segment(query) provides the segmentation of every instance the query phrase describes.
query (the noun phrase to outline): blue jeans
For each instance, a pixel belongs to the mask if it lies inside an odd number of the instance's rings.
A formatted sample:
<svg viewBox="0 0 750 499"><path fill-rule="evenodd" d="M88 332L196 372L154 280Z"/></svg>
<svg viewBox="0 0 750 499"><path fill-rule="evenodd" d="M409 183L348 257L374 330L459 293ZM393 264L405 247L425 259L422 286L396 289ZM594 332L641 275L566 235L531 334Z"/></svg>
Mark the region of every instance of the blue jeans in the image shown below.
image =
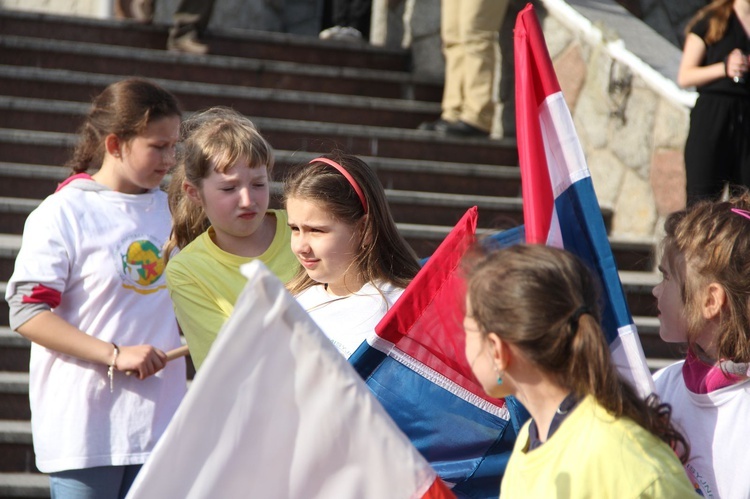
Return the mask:
<svg viewBox="0 0 750 499"><path fill-rule="evenodd" d="M51 499L121 499L126 496L142 465L129 465L127 466L106 466L64 471L50 474Z"/></svg>

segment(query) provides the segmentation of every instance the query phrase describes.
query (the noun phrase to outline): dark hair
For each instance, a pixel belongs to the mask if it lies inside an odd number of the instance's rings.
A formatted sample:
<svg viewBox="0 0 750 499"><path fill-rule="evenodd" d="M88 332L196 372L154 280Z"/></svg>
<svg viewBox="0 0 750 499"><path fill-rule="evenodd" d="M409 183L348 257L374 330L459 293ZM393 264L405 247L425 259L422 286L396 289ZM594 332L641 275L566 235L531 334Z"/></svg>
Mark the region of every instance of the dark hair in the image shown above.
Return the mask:
<svg viewBox="0 0 750 499"><path fill-rule="evenodd" d="M127 142L142 133L151 122L166 117L181 116L181 111L177 99L173 94L152 82L138 78L130 78L109 85L97 96L93 99L92 106L78 132L79 140L70 159L66 164L72 171L71 175L85 172L92 168L99 168L104 158L105 147L104 140L109 134L114 134L122 141Z"/></svg>
<svg viewBox="0 0 750 499"><path fill-rule="evenodd" d="M291 198L297 198L321 204L334 219L353 226L364 220L359 236L362 250L356 257L353 268L360 272L365 282L386 281L400 287L406 287L420 269L416 255L399 232L391 214L384 190L374 171L362 160L353 155L338 154L323 156L342 166L353 178L363 192L368 209L367 215L358 195L345 176L328 164L318 161L297 166L284 181L284 202ZM301 266L297 273L287 286L294 295L316 284Z"/></svg>
<svg viewBox="0 0 750 499"><path fill-rule="evenodd" d="M187 181L200 189L204 180L214 171L224 173L242 158L247 158L249 168L265 166L270 176L274 165L274 156L272 147L262 136L250 119L228 107L214 107L196 113L183 122L177 164L168 188L168 195L170 210L172 214L172 232L165 248L165 259L177 248L182 249L207 229L210 224L203 207L193 204L183 191L183 183Z"/></svg>
<svg viewBox="0 0 750 499"><path fill-rule="evenodd" d="M468 261L468 293L472 317L485 335L494 334L520 349L530 361L553 378L561 386L569 389L579 397L590 395L611 414L617 417L628 417L682 453L681 460L686 462L689 451L688 442L671 423L671 406L660 403L656 394L642 400L633 387L620 377L612 361L609 348L599 323L598 284L591 272L577 257L563 250L541 245L518 245L487 253Z"/></svg>
<svg viewBox="0 0 750 499"><path fill-rule="evenodd" d="M685 30L685 36L689 35L695 24L704 18L708 17L708 28L705 40L706 44L711 45L722 39L728 26L728 22L733 10L733 0L715 0L699 10L690 20L687 24Z"/></svg>
<svg viewBox="0 0 750 499"><path fill-rule="evenodd" d="M665 222L665 235L663 246L666 256L673 259L677 254L682 256L684 265L673 271L681 281L683 298L688 326L688 341L692 346L705 324L700 308L700 302L706 285L714 281L722 286L726 295L726 302L719 315L719 326L715 342L717 358L739 363L750 362L750 278L750 219L732 210L750 211L750 192L737 187L732 187L734 194L728 201L700 201L690 206L687 210L670 215Z"/></svg>

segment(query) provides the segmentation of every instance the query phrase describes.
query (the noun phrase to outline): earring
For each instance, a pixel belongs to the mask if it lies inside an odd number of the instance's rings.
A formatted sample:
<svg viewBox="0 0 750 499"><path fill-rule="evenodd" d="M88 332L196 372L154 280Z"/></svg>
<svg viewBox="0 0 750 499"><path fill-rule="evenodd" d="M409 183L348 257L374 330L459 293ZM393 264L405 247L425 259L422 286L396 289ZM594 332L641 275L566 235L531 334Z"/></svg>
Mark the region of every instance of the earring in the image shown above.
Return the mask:
<svg viewBox="0 0 750 499"><path fill-rule="evenodd" d="M502 385L503 383L502 374L503 374L498 368L496 365L493 365L495 373L496 373L497 377L497 382L496 380L497 385Z"/></svg>

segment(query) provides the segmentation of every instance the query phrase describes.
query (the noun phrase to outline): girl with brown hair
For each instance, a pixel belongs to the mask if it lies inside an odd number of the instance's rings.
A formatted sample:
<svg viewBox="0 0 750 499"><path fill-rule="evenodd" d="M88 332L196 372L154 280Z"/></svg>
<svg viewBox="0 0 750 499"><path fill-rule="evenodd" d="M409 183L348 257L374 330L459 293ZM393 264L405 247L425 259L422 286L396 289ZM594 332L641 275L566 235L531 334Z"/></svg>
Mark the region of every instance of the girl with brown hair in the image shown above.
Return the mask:
<svg viewBox="0 0 750 499"><path fill-rule="evenodd" d="M376 175L364 161L352 155L321 156L295 170L285 182L284 197L292 234L292 250L302 266L287 287L346 358L350 357L397 299L420 268L416 256L396 228L381 184Z"/></svg>
<svg viewBox="0 0 750 499"><path fill-rule="evenodd" d="M670 215L665 224L666 234L660 268L664 280L654 288L653 293L657 299L660 321L660 336L667 342L688 343L686 359L670 366L655 374L656 390L663 400L673 406L675 420L685 432L691 446L691 459L685 467L696 486L705 496L726 497L745 497L750 489L750 476L737 472L737 463L749 456L744 419L750 408L750 293L750 195L745 192L724 202L701 201L685 211Z"/></svg>
<svg viewBox="0 0 750 499"><path fill-rule="evenodd" d="M466 357L475 375L488 394L498 398L513 395L528 409L532 418L520 431L501 485L501 497L688 497L694 492L673 449L677 449L687 458L687 443L671 424L669 408L652 396L644 402L630 385L620 378L611 359L608 345L600 328L596 282L586 266L573 255L562 250L540 245L518 245L490 253L473 262L468 273L465 327L466 335Z"/></svg>
<svg viewBox="0 0 750 499"><path fill-rule="evenodd" d="M181 113L173 94L147 80L127 79L108 86L93 100L93 105L79 131L79 141L69 165L72 175L28 217L24 230L23 241L5 296L10 305L10 326L32 342L29 387L34 448L39 471L49 473L52 497L101 498L123 498L179 405L186 388L184 359L178 359L167 364L165 352L180 346L180 337L163 276L164 261L161 249L169 236L170 218L166 197L159 184L174 165Z"/></svg>

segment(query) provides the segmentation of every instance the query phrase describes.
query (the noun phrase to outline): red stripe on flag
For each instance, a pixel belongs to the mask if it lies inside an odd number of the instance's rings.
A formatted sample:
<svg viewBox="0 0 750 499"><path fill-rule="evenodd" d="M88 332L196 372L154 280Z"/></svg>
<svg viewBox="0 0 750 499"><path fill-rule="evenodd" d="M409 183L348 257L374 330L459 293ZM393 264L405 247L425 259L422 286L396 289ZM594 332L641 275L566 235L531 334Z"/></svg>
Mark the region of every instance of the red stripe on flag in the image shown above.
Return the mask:
<svg viewBox="0 0 750 499"><path fill-rule="evenodd" d="M422 497L424 499L455 499L456 497L454 493L446 486L442 479L437 476L432 485Z"/></svg>
<svg viewBox="0 0 750 499"><path fill-rule="evenodd" d="M542 31L532 5L528 4L517 17L514 33L516 80L517 136L520 170L522 181L522 192L526 243L546 244L549 233L554 202L543 138L539 118L539 107L549 95L560 92L560 88L544 40Z"/></svg>
<svg viewBox="0 0 750 499"><path fill-rule="evenodd" d="M477 208L473 207L467 212L437 249L400 298L376 327L377 335L394 344L401 351L442 375L471 393L498 407L504 407L504 401L488 396L477 382L463 353L465 349L465 337L463 329L465 286L461 268L461 262L465 253L474 245L477 220Z"/></svg>

